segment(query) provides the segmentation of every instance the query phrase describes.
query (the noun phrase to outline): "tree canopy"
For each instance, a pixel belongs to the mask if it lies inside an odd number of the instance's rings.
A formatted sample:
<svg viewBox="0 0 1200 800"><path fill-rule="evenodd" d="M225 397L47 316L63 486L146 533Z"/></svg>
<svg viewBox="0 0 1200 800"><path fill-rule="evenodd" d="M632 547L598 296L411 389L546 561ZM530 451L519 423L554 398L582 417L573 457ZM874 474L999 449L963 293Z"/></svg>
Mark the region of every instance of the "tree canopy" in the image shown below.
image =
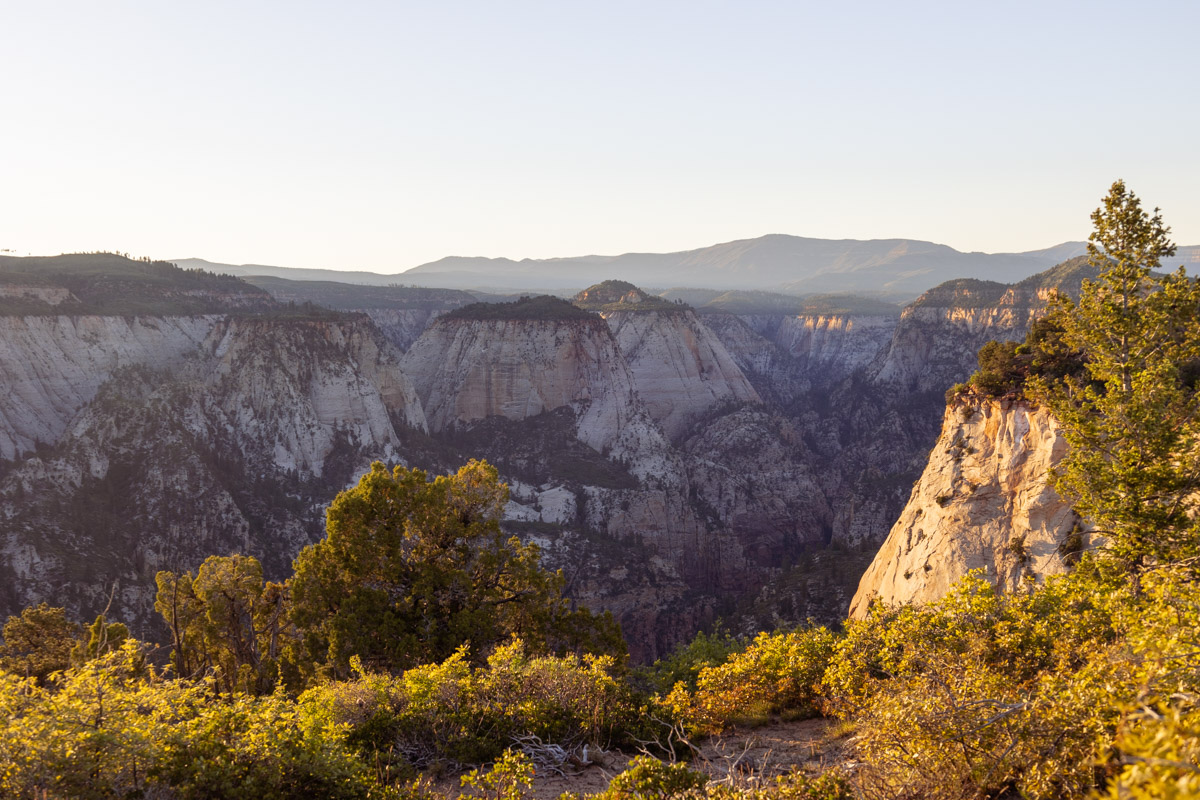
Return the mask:
<svg viewBox="0 0 1200 800"><path fill-rule="evenodd" d="M327 538L303 550L296 559L291 583L292 619L302 634L305 665L319 665L336 676L349 675L350 658L357 655L369 668L394 670L445 659L465 642L479 655L512 636L519 636L537 650L563 643L569 629L592 645L620 638L610 617L596 618L584 611L571 611L562 596L563 577L540 568L538 547L505 535L498 522L509 495L492 465L473 460L453 474L429 480L424 471L397 466L391 471L377 461L355 487L339 494L327 511Z"/></svg>

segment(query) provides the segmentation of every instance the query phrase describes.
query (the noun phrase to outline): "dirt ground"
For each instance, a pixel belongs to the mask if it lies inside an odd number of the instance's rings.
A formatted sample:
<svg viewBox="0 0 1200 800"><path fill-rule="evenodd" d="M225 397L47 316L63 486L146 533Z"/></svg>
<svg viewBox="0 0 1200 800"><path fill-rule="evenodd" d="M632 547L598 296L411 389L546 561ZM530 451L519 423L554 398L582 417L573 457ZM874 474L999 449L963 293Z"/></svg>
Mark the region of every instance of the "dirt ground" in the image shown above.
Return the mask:
<svg viewBox="0 0 1200 800"><path fill-rule="evenodd" d="M700 742L698 754L690 766L708 774L713 781L748 782L758 779L768 779L797 769L815 773L830 767L842 758L846 742L836 736L836 722L824 718L791 722L780 722L754 728L738 729ZM528 796L536 800L556 800L562 793L571 792L586 795L603 791L613 777L623 771L637 752L599 751L592 749L588 753L589 766L572 765L563 769L564 775L546 768L538 769ZM461 789L457 778L438 781L437 788L449 797L459 796Z"/></svg>

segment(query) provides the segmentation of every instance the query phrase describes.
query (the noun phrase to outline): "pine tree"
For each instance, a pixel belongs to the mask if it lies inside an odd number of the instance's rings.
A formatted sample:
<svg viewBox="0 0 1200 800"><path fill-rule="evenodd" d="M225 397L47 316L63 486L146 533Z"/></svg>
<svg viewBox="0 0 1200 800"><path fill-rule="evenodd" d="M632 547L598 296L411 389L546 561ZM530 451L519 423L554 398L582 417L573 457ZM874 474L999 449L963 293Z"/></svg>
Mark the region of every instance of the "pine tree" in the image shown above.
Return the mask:
<svg viewBox="0 0 1200 800"><path fill-rule="evenodd" d="M1063 328L1062 345L1083 352L1087 367L1083 377L1033 381L1032 392L1059 420L1070 449L1055 475L1057 488L1108 538L1108 549L1135 573L1148 565L1196 556L1200 534L1195 518L1200 479L1200 406L1188 372L1200 353L1200 289L1182 268L1167 276L1152 274L1175 250L1157 207L1151 215L1144 210L1139 199L1118 179L1091 218L1095 227L1088 244L1089 263L1101 269L1099 282L1085 281L1077 304L1061 296L1053 312Z"/></svg>

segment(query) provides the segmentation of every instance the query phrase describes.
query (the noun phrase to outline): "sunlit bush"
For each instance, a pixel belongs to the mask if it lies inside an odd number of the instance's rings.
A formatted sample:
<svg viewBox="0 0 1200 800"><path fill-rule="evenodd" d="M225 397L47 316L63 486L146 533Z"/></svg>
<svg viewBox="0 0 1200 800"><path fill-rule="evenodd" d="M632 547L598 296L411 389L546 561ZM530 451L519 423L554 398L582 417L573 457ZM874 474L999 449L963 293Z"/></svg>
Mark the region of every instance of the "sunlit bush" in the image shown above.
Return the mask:
<svg viewBox="0 0 1200 800"><path fill-rule="evenodd" d="M639 723L642 710L628 685L614 677L611 657L528 656L521 641L515 641L495 651L484 666L471 669L464 647L444 662L411 669L397 677L367 673L359 665L356 679L319 686L305 693L299 701L306 712L332 724L349 725L349 741L373 760L393 755L398 769L403 763L420 769L436 764L454 767L491 761L521 738L532 737L570 749L586 743L610 745Z"/></svg>
<svg viewBox="0 0 1200 800"><path fill-rule="evenodd" d="M366 797L371 791L370 774L343 742L340 728L299 714L294 703L282 694L259 697L213 694L211 684L163 679L147 666L138 642L127 641L121 649L53 676L47 686L0 672L0 796L16 798L97 798L167 796L174 798L221 798Z"/></svg>
<svg viewBox="0 0 1200 800"><path fill-rule="evenodd" d="M820 683L833 651L835 636L823 627L792 632L772 634L762 633L744 650L718 666L705 668L700 671L695 692L689 692L684 684L678 684L666 700L666 705L695 732L715 733L733 722L761 722L775 712L797 717L814 714L818 708Z"/></svg>
<svg viewBox="0 0 1200 800"><path fill-rule="evenodd" d="M1191 579L1159 572L1133 581L1107 564L1087 559L1074 574L1048 579L1045 586L1009 595L998 595L985 581L968 577L943 599L924 608L875 609L867 620L850 625L824 677L828 706L855 723L857 753L865 764L859 774L859 791L866 797L970 798L1014 793L1031 798L1079 798L1105 786L1119 766L1117 734L1133 738L1146 703L1166 703L1182 691L1195 691L1200 656L1200 591Z"/></svg>

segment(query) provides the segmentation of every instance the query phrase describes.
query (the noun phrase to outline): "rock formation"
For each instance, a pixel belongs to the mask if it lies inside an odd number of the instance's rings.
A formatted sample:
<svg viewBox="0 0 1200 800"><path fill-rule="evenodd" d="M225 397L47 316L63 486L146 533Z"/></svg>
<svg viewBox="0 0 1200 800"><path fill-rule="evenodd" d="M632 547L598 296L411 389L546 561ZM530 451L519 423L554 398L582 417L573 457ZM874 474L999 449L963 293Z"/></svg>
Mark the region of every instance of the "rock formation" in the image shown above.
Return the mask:
<svg viewBox="0 0 1200 800"><path fill-rule="evenodd" d="M9 280L0 302L0 377L10 389L0 400L0 615L41 599L67 605L82 618L107 606L141 633L149 631L155 569L194 570L207 555L241 551L259 556L272 579L285 578L297 549L321 535L324 505L375 458L445 472L476 456L493 461L513 488L505 528L542 546L547 565L564 570L573 598L617 613L637 658L653 658L718 615L753 626L840 619L868 556L901 512L935 438L946 387L968 376L983 338L1017 338L1046 301L1046 285L987 288L969 284L940 287L897 318L881 313L698 313L628 285L609 281L575 298L587 310L544 296L513 304L468 304L465 294L430 294L414 306L404 288L283 287L301 305L264 307L264 293L225 277L178 276L152 264L164 287L137 300L147 308L162 302L161 314L81 313L80 308L124 308L119 282L101 280L75 290ZM1030 564L993 560L1005 579L1049 568L1032 523L1026 542L1003 552L1027 554ZM887 592L918 591L907 566L872 568ZM982 465L963 457L954 491L973 481L987 497ZM304 306L316 296L341 304L341 313ZM924 543L902 557L937 564ZM999 412L980 409L975 425ZM995 423L1002 433L1025 423Z"/></svg>
<svg viewBox="0 0 1200 800"><path fill-rule="evenodd" d="M1065 452L1066 444L1053 418L1044 410L1023 401L983 399L967 395L948 404L942 432L903 512L861 580L851 605L851 616L862 618L873 600L887 604L922 603L939 598L970 570L982 569L993 584L1006 591L1016 590L1024 579L1036 579L1065 570L1075 555L1091 543L1080 519L1050 485L1050 472Z"/></svg>

